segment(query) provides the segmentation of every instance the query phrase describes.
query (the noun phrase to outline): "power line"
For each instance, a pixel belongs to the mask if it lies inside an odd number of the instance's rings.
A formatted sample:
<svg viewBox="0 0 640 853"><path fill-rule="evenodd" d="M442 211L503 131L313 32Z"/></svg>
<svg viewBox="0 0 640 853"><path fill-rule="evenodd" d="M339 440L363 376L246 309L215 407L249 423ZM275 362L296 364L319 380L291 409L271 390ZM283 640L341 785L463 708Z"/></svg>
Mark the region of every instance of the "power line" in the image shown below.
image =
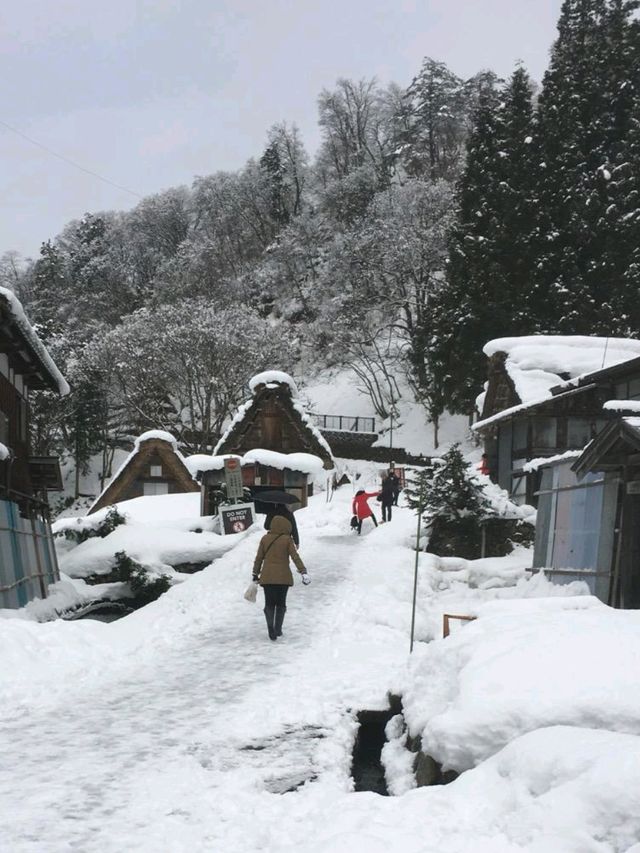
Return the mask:
<svg viewBox="0 0 640 853"><path fill-rule="evenodd" d="M127 193L139 199L143 199L142 195L114 182L107 178L81 165L69 158L57 152L0 119L0 125L18 136L22 138L51 155L71 166L111 186Z"/></svg>

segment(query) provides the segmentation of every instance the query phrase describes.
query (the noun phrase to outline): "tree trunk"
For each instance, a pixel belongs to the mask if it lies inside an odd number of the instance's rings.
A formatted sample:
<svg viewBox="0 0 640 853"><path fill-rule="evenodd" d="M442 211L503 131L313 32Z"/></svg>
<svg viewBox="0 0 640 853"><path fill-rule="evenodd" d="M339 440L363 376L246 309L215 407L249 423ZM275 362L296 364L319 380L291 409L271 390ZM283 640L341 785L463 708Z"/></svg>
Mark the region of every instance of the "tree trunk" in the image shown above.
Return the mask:
<svg viewBox="0 0 640 853"><path fill-rule="evenodd" d="M434 445L434 449L437 449L439 446L439 416L435 415L433 418Z"/></svg>

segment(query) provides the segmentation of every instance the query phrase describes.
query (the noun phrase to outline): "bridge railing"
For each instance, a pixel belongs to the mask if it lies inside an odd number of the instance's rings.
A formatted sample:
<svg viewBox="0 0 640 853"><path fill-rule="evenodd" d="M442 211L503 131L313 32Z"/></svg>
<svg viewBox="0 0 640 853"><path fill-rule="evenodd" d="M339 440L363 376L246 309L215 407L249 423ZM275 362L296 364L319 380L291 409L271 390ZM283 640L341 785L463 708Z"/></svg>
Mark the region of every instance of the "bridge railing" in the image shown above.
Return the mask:
<svg viewBox="0 0 640 853"><path fill-rule="evenodd" d="M350 416L328 415L314 415L317 426L321 429L333 430L349 432L358 432L375 433L375 418L369 417Z"/></svg>

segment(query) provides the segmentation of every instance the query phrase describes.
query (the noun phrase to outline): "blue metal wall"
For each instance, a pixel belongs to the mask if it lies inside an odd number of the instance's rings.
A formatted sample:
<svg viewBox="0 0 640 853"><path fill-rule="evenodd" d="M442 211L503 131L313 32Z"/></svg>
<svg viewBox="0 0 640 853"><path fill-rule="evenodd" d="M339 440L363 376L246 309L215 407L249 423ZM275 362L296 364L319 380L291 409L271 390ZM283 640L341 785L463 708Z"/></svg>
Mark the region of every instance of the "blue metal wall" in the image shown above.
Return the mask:
<svg viewBox="0 0 640 853"><path fill-rule="evenodd" d="M48 584L53 583L59 579L57 563L49 524L38 518L22 518L16 503L0 500L0 608L20 608L32 599L38 597L45 597Z"/></svg>

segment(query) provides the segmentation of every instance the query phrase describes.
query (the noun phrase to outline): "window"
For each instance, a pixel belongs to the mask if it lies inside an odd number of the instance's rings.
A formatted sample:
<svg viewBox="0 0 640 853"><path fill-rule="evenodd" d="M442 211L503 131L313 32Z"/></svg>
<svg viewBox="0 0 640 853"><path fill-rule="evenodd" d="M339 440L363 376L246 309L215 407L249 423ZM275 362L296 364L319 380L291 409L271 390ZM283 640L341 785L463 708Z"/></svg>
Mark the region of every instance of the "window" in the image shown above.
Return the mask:
<svg viewBox="0 0 640 853"><path fill-rule="evenodd" d="M567 424L567 447L571 449L578 449L582 448L590 441L593 436L592 431L592 425L591 421L584 418L569 417Z"/></svg>
<svg viewBox="0 0 640 853"><path fill-rule="evenodd" d="M526 418L522 418L514 421L513 432L513 447L514 451L525 450L528 444L528 422Z"/></svg>
<svg viewBox="0 0 640 853"><path fill-rule="evenodd" d="M615 386L615 399L628 400L640 399L640 378L632 378L634 379L619 381Z"/></svg>
<svg viewBox="0 0 640 853"><path fill-rule="evenodd" d="M161 477L163 473L162 470L162 466L160 465L151 465L150 468L150 476L153 477Z"/></svg>
<svg viewBox="0 0 640 853"><path fill-rule="evenodd" d="M532 419L532 444L534 448L554 449L557 445L557 424L555 418L550 418L541 417Z"/></svg>
<svg viewBox="0 0 640 853"><path fill-rule="evenodd" d="M168 494L169 490L168 482L145 482L143 485L143 492L144 496L152 496Z"/></svg>
<svg viewBox="0 0 640 853"><path fill-rule="evenodd" d="M629 399L636 399L640 398L640 377L635 379L631 379L628 384L628 389Z"/></svg>

